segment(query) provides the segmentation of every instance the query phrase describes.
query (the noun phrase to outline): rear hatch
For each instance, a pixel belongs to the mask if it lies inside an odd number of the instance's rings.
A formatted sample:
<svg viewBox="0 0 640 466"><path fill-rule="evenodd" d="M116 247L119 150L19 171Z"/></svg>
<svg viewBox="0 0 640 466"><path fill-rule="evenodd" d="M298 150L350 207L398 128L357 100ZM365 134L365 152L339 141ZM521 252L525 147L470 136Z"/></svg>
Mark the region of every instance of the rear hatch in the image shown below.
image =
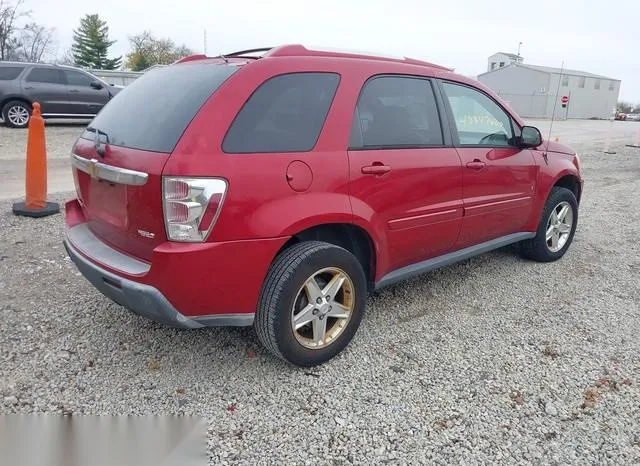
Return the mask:
<svg viewBox="0 0 640 466"><path fill-rule="evenodd" d="M149 71L117 94L98 114L75 143L71 157L76 190L89 226L93 233L105 242L127 254L150 261L153 249L167 239L164 225L162 195L162 171L176 145L190 122L204 103L239 67L231 63L213 63L209 61L183 63Z"/></svg>

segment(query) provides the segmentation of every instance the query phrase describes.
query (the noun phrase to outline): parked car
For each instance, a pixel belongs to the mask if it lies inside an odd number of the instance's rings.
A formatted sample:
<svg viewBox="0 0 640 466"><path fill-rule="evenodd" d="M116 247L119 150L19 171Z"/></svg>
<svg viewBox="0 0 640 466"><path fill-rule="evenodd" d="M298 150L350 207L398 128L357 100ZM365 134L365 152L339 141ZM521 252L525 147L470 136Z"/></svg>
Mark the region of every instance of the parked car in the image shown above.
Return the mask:
<svg viewBox="0 0 640 466"><path fill-rule="evenodd" d="M640 121L640 113L630 113L626 115L626 119L629 121Z"/></svg>
<svg viewBox="0 0 640 466"><path fill-rule="evenodd" d="M146 73L109 102L73 145L71 159L78 198L66 202L65 248L79 270L103 294L141 316L176 327L253 326L261 343L276 356L298 366L313 366L332 359L349 344L364 315L367 296L372 291L503 246L517 244L523 256L541 262L556 261L565 254L574 237L583 185L578 155L569 147L543 139L538 129L527 125L488 88L447 68L417 60L311 49L296 44L265 49L258 58L245 51L218 57L191 56L172 65Z"/></svg>
<svg viewBox="0 0 640 466"><path fill-rule="evenodd" d="M43 118L71 118L88 119L93 118L120 89L110 85L90 73L74 67L20 62L0 62L0 110L5 124L10 127L19 128L27 128L33 102L40 102Z"/></svg>

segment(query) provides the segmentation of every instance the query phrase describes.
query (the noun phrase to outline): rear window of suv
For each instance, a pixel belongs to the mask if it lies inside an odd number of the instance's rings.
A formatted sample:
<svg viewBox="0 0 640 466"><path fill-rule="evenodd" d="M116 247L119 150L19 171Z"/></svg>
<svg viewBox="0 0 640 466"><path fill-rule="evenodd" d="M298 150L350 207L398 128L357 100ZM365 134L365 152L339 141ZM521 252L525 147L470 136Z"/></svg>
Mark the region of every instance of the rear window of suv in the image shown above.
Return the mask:
<svg viewBox="0 0 640 466"><path fill-rule="evenodd" d="M171 153L190 122L204 103L239 67L232 65L218 65L203 63L187 63L185 64L173 65L149 71L121 91L109 102L103 108L93 120L82 137L93 140L97 129L106 136L110 145L163 153Z"/></svg>
<svg viewBox="0 0 640 466"><path fill-rule="evenodd" d="M17 78L24 69L24 67L2 66L0 69L0 80L12 80Z"/></svg>

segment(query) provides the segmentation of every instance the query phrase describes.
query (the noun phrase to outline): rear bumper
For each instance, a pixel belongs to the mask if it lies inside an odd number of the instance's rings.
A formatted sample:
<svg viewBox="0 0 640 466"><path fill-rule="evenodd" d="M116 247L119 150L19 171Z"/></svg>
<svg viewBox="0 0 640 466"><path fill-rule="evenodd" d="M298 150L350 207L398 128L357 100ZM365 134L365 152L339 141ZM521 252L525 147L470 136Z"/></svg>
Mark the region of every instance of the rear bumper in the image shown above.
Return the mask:
<svg viewBox="0 0 640 466"><path fill-rule="evenodd" d="M207 326L248 326L253 324L254 314L221 314L190 318L178 312L160 291L152 286L136 282L111 273L85 258L74 247L67 238L64 238L64 245L69 256L83 276L103 294L118 304L125 307L135 313L151 320L168 326L180 328L199 328Z"/></svg>
<svg viewBox="0 0 640 466"><path fill-rule="evenodd" d="M273 259L282 245L287 241L288 237L236 241L201 243L186 243L164 242L154 248L150 262L144 261L117 250L92 232L77 200L70 200L65 205L67 230L64 235L64 244L68 254L83 276L103 294L115 302L148 319L174 327L193 328L212 326L252 326L263 282Z"/></svg>

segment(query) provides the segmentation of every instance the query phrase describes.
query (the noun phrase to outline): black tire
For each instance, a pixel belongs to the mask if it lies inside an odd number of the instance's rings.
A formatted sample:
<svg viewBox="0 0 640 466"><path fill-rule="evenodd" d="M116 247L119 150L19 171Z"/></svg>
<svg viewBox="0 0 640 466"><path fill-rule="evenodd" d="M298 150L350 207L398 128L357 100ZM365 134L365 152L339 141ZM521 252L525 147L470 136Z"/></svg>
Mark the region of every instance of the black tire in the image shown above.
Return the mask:
<svg viewBox="0 0 640 466"><path fill-rule="evenodd" d="M15 100L8 102L2 109L2 114L5 125L12 128L28 128L28 119L22 124L18 124L10 121L9 116L9 110L15 107L19 107L25 110L29 114L29 119L32 112L31 105L23 101Z"/></svg>
<svg viewBox="0 0 640 466"><path fill-rule="evenodd" d="M262 289L254 323L254 328L261 343L274 355L296 366L309 367L321 364L333 358L349 344L359 327L364 311L366 299L366 278L362 267L357 258L345 249L323 242L309 241L296 244L280 253L271 265ZM354 297L352 314L344 327L331 343L322 348L308 348L299 342L292 327L292 309L301 289L308 278L328 267L337 268L344 272L351 281Z"/></svg>
<svg viewBox="0 0 640 466"><path fill-rule="evenodd" d="M545 205L535 237L520 243L521 255L526 258L541 262L551 262L562 258L568 249L573 239L578 222L578 204L573 192L568 189L560 187L553 187ZM573 218L569 235L564 245L557 251L553 252L547 242L546 236L549 219L555 209L563 202L568 203L572 209Z"/></svg>

